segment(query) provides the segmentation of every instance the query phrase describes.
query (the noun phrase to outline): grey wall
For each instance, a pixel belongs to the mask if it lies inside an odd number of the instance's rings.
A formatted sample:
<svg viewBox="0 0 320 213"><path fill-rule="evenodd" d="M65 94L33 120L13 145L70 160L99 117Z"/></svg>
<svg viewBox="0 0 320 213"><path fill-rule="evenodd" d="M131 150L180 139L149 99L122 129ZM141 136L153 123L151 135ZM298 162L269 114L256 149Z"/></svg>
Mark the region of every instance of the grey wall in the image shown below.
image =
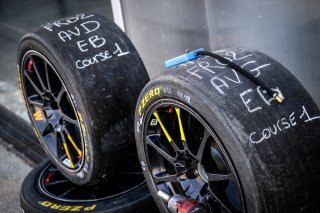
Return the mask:
<svg viewBox="0 0 320 213"><path fill-rule="evenodd" d="M320 1L314 0L226 0L138 0L121 0L126 31L140 53L145 63L151 77L153 77L162 71L164 60L181 54L187 49L195 49L201 47L211 50L216 50L229 47L245 47L259 50L266 53L276 59L285 66L300 80L320 106L320 71L318 67L320 63Z"/></svg>

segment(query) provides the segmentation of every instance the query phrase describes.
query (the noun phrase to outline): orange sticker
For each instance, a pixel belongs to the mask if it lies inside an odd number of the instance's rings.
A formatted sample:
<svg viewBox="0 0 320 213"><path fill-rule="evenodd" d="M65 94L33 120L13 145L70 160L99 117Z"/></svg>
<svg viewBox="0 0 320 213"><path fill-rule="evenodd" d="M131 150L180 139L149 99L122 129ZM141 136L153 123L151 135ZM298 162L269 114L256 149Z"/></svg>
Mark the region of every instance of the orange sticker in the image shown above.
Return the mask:
<svg viewBox="0 0 320 213"><path fill-rule="evenodd" d="M40 110L36 112L33 114L33 116L36 121L43 120L44 120L42 112Z"/></svg>

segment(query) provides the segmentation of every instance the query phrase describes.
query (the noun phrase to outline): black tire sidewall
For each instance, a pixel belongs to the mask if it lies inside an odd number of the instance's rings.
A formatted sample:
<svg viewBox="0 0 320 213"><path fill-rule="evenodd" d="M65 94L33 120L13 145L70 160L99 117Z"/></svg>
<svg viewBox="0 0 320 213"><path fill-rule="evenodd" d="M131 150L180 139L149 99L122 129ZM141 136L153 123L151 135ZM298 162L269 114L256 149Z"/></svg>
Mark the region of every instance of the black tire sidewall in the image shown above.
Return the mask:
<svg viewBox="0 0 320 213"><path fill-rule="evenodd" d="M39 190L39 182L38 184L40 173L51 163L49 160L45 160L32 170L25 179L22 185L20 193L20 201L21 207L25 213L29 213L48 212L75 211L76 207L78 212L104 212L108 213L121 212L144 212L142 211L145 207L156 212L156 210L154 203L147 187L145 183L126 193L110 198L98 201L90 202L65 202L54 199L45 194Z"/></svg>

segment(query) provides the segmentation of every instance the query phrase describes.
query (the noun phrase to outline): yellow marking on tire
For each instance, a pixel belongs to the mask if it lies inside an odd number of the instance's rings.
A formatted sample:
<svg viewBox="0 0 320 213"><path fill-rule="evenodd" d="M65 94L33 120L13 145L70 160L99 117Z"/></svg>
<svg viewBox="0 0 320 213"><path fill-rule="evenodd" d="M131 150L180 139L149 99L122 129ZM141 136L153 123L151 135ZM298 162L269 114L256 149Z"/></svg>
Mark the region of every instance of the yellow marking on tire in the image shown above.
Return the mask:
<svg viewBox="0 0 320 213"><path fill-rule="evenodd" d="M83 212L83 211L87 212L95 210L95 209L97 206L97 204L94 204L90 206L85 206L81 205L77 206L69 205L65 205L53 203L49 201L39 201L38 204L42 206L47 208L56 210L60 211L81 212L79 211Z"/></svg>
<svg viewBox="0 0 320 213"><path fill-rule="evenodd" d="M139 106L138 109L139 116L141 116L141 113L144 108L149 101L150 100L154 97L160 95L161 90L160 87L156 87L158 88L154 88L146 92L143 98L142 98Z"/></svg>
<svg viewBox="0 0 320 213"><path fill-rule="evenodd" d="M34 119L37 121L44 120L42 112L39 110L34 113L33 114Z"/></svg>
<svg viewBox="0 0 320 213"><path fill-rule="evenodd" d="M89 157L88 147L87 142L87 138L85 126L83 122L83 119L81 113L76 110L77 112L77 114L79 119L80 127L82 131L83 140L84 144L84 153L86 157L86 158L88 162L90 158Z"/></svg>
<svg viewBox="0 0 320 213"><path fill-rule="evenodd" d="M36 127L33 127L34 133L35 133L38 140L41 145L42 143L42 141L41 141L37 131L35 128Z"/></svg>
<svg viewBox="0 0 320 213"><path fill-rule="evenodd" d="M76 150L79 156L82 157L82 153L75 143L70 134L68 132L67 136L69 140L73 146Z"/></svg>
<svg viewBox="0 0 320 213"><path fill-rule="evenodd" d="M72 170L74 167L74 165L70 156L70 154L66 143L64 140L63 145L68 159L69 159Z"/></svg>
<svg viewBox="0 0 320 213"><path fill-rule="evenodd" d="M24 94L22 87L23 89L22 84L21 77L19 67L18 69L18 80L20 89L20 93L21 93L24 104L27 111L28 113L29 111L29 109L28 109Z"/></svg>
<svg viewBox="0 0 320 213"><path fill-rule="evenodd" d="M172 140L172 139L166 129L161 121L157 112L154 112L153 115L155 116L159 123L162 129L165 134L166 137L171 144Z"/></svg>
<svg viewBox="0 0 320 213"><path fill-rule="evenodd" d="M182 124L180 113L180 108L175 108L175 110L177 114L179 126L180 131L181 139L183 142L186 142L186 140Z"/></svg>

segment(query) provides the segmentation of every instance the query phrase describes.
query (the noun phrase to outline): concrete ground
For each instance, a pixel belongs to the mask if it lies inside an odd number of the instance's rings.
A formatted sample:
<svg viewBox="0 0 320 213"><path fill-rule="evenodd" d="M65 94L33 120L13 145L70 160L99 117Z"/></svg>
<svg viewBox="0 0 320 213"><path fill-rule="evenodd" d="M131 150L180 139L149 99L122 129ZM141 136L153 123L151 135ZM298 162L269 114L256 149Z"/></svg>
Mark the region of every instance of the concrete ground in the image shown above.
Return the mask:
<svg viewBox="0 0 320 213"><path fill-rule="evenodd" d="M16 156L9 148L4 146L4 141L0 140L0 199L0 207L1 211L9 213L21 212L20 207L19 197L20 187L25 177L30 171L33 168L29 165L22 159Z"/></svg>

